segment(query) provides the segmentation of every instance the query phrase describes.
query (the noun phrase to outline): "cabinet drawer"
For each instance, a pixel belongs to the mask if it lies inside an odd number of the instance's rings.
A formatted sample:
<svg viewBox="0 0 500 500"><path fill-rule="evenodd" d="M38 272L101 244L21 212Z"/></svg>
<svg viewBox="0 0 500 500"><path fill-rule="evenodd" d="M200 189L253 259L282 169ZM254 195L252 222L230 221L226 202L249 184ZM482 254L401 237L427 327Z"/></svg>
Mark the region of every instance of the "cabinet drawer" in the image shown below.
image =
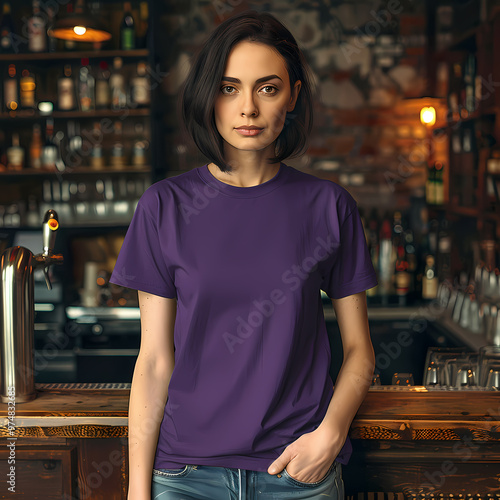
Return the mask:
<svg viewBox="0 0 500 500"><path fill-rule="evenodd" d="M75 490L74 485L76 474L76 446L23 446L19 444L23 440L22 436L15 441L15 448L11 452L7 446L9 442L3 439L0 451L0 475L3 479L3 486L0 495L0 499L15 498L19 500L59 500L63 498L74 498ZM9 491L9 478L15 482L15 492ZM14 474L8 477L11 467L14 467ZM9 463L9 458L14 458L15 463Z"/></svg>

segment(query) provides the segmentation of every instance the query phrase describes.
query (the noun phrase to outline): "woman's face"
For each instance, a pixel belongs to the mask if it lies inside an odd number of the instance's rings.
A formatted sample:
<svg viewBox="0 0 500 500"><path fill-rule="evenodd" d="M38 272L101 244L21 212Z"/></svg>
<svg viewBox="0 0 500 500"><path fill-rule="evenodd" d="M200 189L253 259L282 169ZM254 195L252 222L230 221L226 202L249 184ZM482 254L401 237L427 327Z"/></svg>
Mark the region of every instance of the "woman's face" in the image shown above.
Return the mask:
<svg viewBox="0 0 500 500"><path fill-rule="evenodd" d="M230 52L215 103L215 120L217 128L225 142L225 152L235 152L227 150L258 151L269 149L269 155L274 156L274 142L282 131L287 113L294 109L301 83L297 81L291 90L289 77L285 62L280 54L265 44L244 41L236 45Z"/></svg>

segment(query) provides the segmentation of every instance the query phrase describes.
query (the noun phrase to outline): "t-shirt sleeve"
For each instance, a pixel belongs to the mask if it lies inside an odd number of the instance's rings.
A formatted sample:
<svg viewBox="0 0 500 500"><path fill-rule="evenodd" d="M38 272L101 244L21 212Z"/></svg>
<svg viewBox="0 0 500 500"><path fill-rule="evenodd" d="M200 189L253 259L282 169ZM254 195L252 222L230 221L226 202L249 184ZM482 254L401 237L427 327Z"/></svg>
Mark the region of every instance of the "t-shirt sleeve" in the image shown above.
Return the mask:
<svg viewBox="0 0 500 500"><path fill-rule="evenodd" d="M177 294L175 286L168 269L162 249L162 245L159 236L156 218L140 199L122 245L110 279L111 283L125 287L146 292L167 298L176 298Z"/></svg>
<svg viewBox="0 0 500 500"><path fill-rule="evenodd" d="M339 235L339 245L337 249L327 272L323 277L321 288L330 298L337 299L364 291L377 285L377 278L368 249L360 215L356 203L340 226Z"/></svg>

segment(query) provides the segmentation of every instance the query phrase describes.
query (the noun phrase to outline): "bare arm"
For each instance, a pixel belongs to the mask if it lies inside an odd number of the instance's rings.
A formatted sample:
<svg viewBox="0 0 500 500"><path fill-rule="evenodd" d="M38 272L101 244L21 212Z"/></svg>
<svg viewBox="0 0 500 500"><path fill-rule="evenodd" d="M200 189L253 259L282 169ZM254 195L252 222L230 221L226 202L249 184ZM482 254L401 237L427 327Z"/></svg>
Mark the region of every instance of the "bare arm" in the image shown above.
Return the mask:
<svg viewBox="0 0 500 500"><path fill-rule="evenodd" d="M343 363L336 381L334 393L323 421L320 426L329 434L334 442L342 441L341 446L345 440L351 423L368 391L372 380L375 364L375 358L370 336L367 313L366 292L362 292L339 299L332 299L333 304L340 329L343 347Z"/></svg>
<svg viewBox="0 0 500 500"><path fill-rule="evenodd" d="M315 482L322 479L341 450L347 437L350 425L370 386L375 364L374 353L369 332L365 291L339 299L332 299L341 333L344 357L341 369L337 378L333 395L325 416L320 424L314 431L304 434L288 446L268 469L269 474L274 474L286 467L289 474L297 480L305 482Z"/></svg>
<svg viewBox="0 0 500 500"><path fill-rule="evenodd" d="M177 302L176 299L165 298L139 291L139 301L141 324L141 341L139 354L135 366L131 387L128 418L129 440L129 487L128 496L129 500L150 500L152 472L160 425L168 393L168 385L175 365L173 336Z"/></svg>

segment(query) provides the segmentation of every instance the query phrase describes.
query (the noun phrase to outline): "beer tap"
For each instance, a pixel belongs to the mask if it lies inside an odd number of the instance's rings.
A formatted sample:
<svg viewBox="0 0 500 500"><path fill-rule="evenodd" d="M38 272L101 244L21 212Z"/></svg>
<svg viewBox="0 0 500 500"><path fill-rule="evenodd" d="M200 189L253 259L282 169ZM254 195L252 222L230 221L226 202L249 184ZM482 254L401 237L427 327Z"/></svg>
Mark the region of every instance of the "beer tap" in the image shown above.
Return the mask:
<svg viewBox="0 0 500 500"><path fill-rule="evenodd" d="M34 269L42 267L48 289L52 289L48 269L51 264L63 262L63 256L53 254L56 233L59 227L58 216L54 210L47 210L43 220L43 249L42 253L35 255L28 249L20 246L11 247L5 250L0 257L0 268L2 280L0 299L0 324L2 328L0 339L0 401L5 402L23 403L36 398L34 363Z"/></svg>

